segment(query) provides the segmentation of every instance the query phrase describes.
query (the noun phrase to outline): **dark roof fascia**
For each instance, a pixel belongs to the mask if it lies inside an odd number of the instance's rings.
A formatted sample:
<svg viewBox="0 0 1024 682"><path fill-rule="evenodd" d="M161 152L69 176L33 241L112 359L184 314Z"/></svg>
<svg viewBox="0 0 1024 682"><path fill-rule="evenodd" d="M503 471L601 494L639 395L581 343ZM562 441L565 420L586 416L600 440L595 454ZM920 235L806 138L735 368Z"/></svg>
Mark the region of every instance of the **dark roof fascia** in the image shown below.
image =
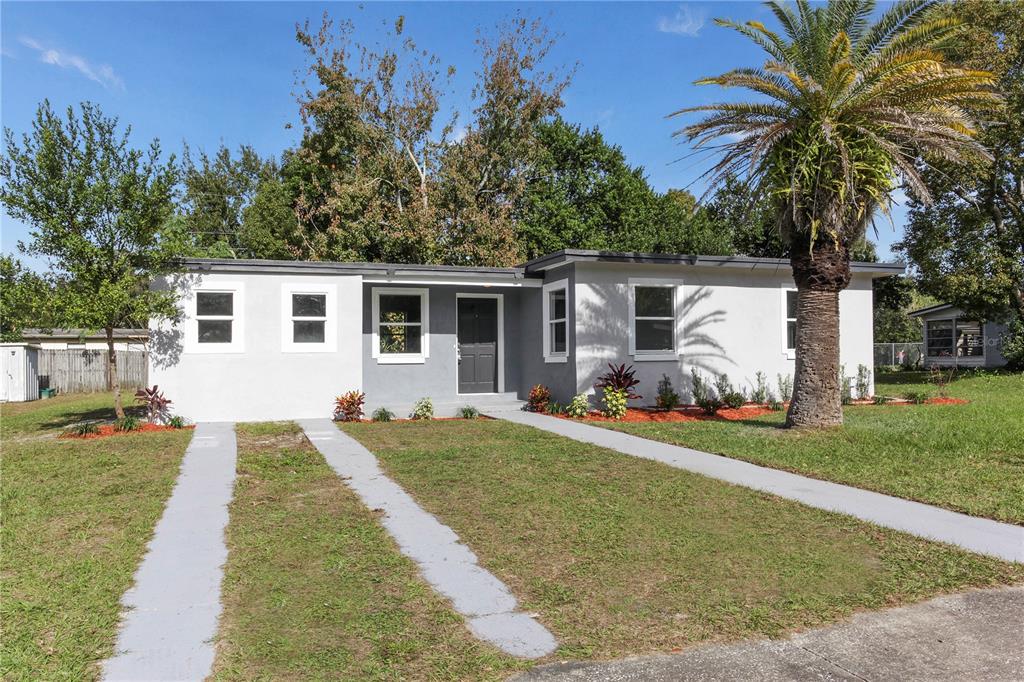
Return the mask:
<svg viewBox="0 0 1024 682"><path fill-rule="evenodd" d="M777 269L781 267L790 268L789 259L777 258L762 258L743 256L706 256L696 255L598 251L594 250L562 250L533 259L522 265L528 274L539 272L571 262L598 262L615 263L681 265L699 267L730 267L752 269ZM858 273L870 273L882 275L896 275L905 273L905 263L894 263L851 262L851 271Z"/></svg>
<svg viewBox="0 0 1024 682"><path fill-rule="evenodd" d="M441 278L454 275L471 279L496 279L521 280L525 278L525 271L522 267L511 268L375 263L353 263L234 259L184 259L178 262L184 270L190 272L218 272L325 275L340 274L372 276Z"/></svg>
<svg viewBox="0 0 1024 682"><path fill-rule="evenodd" d="M946 309L954 308L953 304L945 303L941 303L906 313L912 317L917 317L935 312L939 312Z"/></svg>

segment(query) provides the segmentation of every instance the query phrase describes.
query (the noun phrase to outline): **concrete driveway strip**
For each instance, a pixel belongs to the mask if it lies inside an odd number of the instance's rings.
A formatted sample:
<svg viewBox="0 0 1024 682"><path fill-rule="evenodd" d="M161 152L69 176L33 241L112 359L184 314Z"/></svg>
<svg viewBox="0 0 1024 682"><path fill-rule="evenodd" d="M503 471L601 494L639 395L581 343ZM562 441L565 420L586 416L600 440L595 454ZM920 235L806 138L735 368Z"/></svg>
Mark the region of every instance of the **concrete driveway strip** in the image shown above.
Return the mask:
<svg viewBox="0 0 1024 682"><path fill-rule="evenodd" d="M761 680L895 680L910 681L957 680L1018 681L1024 678L1024 630L1021 626L1021 615L1024 611L1024 586L987 590L978 590L941 597L912 606L858 614L847 622L798 634L784 640L760 640L728 645L707 645L678 654L640 657L605 663L566 663L541 666L514 679L519 681L578 682Z"/></svg>
<svg viewBox="0 0 1024 682"><path fill-rule="evenodd" d="M382 524L397 542L401 551L416 562L427 582L451 601L455 609L466 618L469 629L479 638L491 643L507 653L524 658L537 658L555 651L556 642L550 632L528 614L517 611L517 601L505 585L492 574L478 565L476 556L453 531L423 509L399 486L383 473L375 456L362 445L338 429L329 419L299 421L309 439L335 471L369 508L383 511Z"/></svg>
<svg viewBox="0 0 1024 682"><path fill-rule="evenodd" d="M843 513L882 526L902 531L925 538L953 544L974 552L993 556L1006 561L1024 562L1024 527L961 514L929 505L849 486L811 478L722 456L664 443L574 421L521 411L493 411L491 416L530 426L563 436L638 457L653 460L730 483L773 494L821 509Z"/></svg>
<svg viewBox="0 0 1024 682"><path fill-rule="evenodd" d="M178 480L135 577L135 583L121 599L126 611L113 656L103 664L104 680L200 680L209 674L214 658L213 640L220 611L220 589L227 552L224 535L235 477L237 449L233 423L202 423L197 425L183 460Z"/></svg>

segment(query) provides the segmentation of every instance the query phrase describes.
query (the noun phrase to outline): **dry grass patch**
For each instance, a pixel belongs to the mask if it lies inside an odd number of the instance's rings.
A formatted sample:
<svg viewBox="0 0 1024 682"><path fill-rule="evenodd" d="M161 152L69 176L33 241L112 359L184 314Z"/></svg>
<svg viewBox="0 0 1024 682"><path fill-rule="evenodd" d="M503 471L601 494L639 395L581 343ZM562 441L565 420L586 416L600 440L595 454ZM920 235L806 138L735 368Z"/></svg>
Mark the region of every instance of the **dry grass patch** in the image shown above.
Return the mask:
<svg viewBox="0 0 1024 682"><path fill-rule="evenodd" d="M769 636L838 619L860 609L899 604L963 587L1002 584L1024 579L1024 569L727 484L510 423L495 421L455 421L430 423L353 424L342 427L381 457L390 474L428 509L453 528L480 558L481 563L512 587L527 611L536 611L561 644L558 657L599 658L672 650L699 642Z"/></svg>
<svg viewBox="0 0 1024 682"><path fill-rule="evenodd" d="M400 554L375 517L342 482L294 424L257 424L238 427L239 458L238 473L227 536L229 555L224 584L224 604L214 677L223 680L285 679L496 679L524 665L472 637L457 614L419 578L414 564Z"/></svg>

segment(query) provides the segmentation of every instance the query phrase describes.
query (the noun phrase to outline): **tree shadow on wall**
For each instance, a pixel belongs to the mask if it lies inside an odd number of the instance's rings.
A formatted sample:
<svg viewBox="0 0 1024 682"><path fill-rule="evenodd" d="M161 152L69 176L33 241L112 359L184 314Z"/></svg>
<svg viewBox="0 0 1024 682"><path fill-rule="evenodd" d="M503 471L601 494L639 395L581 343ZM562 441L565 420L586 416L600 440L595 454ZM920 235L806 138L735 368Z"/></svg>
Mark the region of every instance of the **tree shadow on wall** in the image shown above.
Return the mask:
<svg viewBox="0 0 1024 682"><path fill-rule="evenodd" d="M178 364L183 349L184 333L181 328L180 321L170 320L163 320L150 329L149 342L149 353L151 365L161 369L167 369ZM195 287L201 284L201 276L189 273L181 273L170 276L161 288L180 292L179 304L183 300L191 300Z"/></svg>

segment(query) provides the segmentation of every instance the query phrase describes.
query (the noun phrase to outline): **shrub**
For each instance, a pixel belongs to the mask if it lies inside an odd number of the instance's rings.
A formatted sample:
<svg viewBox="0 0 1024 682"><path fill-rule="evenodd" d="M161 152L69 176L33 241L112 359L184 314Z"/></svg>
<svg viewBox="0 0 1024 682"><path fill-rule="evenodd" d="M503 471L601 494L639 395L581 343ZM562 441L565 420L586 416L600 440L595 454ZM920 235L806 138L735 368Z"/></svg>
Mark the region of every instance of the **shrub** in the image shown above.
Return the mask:
<svg viewBox="0 0 1024 682"><path fill-rule="evenodd" d="M734 392L734 389L726 373L720 373L715 379L714 386L718 397L724 399L725 396Z"/></svg>
<svg viewBox="0 0 1024 682"><path fill-rule="evenodd" d="M527 400L525 407L526 411L542 413L545 412L551 399L551 394L549 389L545 386L541 384L537 384L531 388Z"/></svg>
<svg viewBox="0 0 1024 682"><path fill-rule="evenodd" d="M604 415L611 419L621 419L625 416L627 408L628 392L625 390L613 388L609 386L603 389Z"/></svg>
<svg viewBox="0 0 1024 682"><path fill-rule="evenodd" d="M869 367L860 363L858 367L855 386L858 399L867 399L870 394L871 371Z"/></svg>
<svg viewBox="0 0 1024 682"><path fill-rule="evenodd" d="M783 402L791 400L793 389L793 380L791 375L787 375L777 374L777 381L779 396L779 400Z"/></svg>
<svg viewBox="0 0 1024 682"><path fill-rule="evenodd" d="M848 405L852 403L852 379L846 375L845 369L845 365L841 365L840 368L841 396L841 401L843 405Z"/></svg>
<svg viewBox="0 0 1024 682"><path fill-rule="evenodd" d="M99 433L99 428L97 424L93 422L85 422L68 428L65 432L65 435L82 436L93 435Z"/></svg>
<svg viewBox="0 0 1024 682"><path fill-rule="evenodd" d="M758 371L755 375L755 382L751 397L752 402L759 404L764 404L768 401L770 392L767 383L767 378L764 372Z"/></svg>
<svg viewBox="0 0 1024 682"><path fill-rule="evenodd" d="M561 404L556 401L551 401L548 405L546 409L547 414L555 415L562 414L565 408Z"/></svg>
<svg viewBox="0 0 1024 682"><path fill-rule="evenodd" d="M114 423L114 430L118 432L129 432L141 429L141 423L138 418L131 416L127 416L117 419Z"/></svg>
<svg viewBox="0 0 1024 682"><path fill-rule="evenodd" d="M465 406L461 408L460 407L459 412L460 416L464 419L474 419L479 416L479 412L476 407L470 406Z"/></svg>
<svg viewBox="0 0 1024 682"><path fill-rule="evenodd" d="M723 405L722 401L718 398L713 396L705 380L696 368L691 368L691 374L693 386L693 394L694 404L701 408L707 414L715 414Z"/></svg>
<svg viewBox="0 0 1024 682"><path fill-rule="evenodd" d="M186 420L182 416L176 415L168 419L167 425L175 429L183 429L186 425Z"/></svg>
<svg viewBox="0 0 1024 682"><path fill-rule="evenodd" d="M583 418L588 415L590 408L589 397L585 394L581 393L574 396L566 409L566 414L571 417L578 418Z"/></svg>
<svg viewBox="0 0 1024 682"><path fill-rule="evenodd" d="M434 410L431 398L425 397L418 400L414 405L411 418L415 420L428 420L433 418L434 414Z"/></svg>
<svg viewBox="0 0 1024 682"><path fill-rule="evenodd" d="M600 389L612 388L612 389L624 392L627 399L640 399L643 397L632 392L632 388L640 383L635 377L635 371L631 365L627 368L625 364L617 366L609 362L608 366L610 371L600 376L595 384L595 388Z"/></svg>
<svg viewBox="0 0 1024 682"><path fill-rule="evenodd" d="M782 402L776 399L772 398L768 403L768 407L770 410L778 412L783 410L784 406Z"/></svg>
<svg viewBox="0 0 1024 682"><path fill-rule="evenodd" d="M335 398L334 419L340 421L358 421L363 417L364 413L363 408L365 400L365 393L359 391L353 390Z"/></svg>
<svg viewBox="0 0 1024 682"><path fill-rule="evenodd" d="M949 384L954 378L957 371L955 367L945 371L939 367L932 366L929 370L929 381L936 386L937 394L941 397L947 397Z"/></svg>
<svg viewBox="0 0 1024 682"><path fill-rule="evenodd" d="M371 418L375 422L391 422L394 418L394 413L384 407L380 407L374 411Z"/></svg>
<svg viewBox="0 0 1024 682"><path fill-rule="evenodd" d="M884 405L889 402L890 402L891 398L887 396L879 395L875 395L872 400L873 404L878 405Z"/></svg>
<svg viewBox="0 0 1024 682"><path fill-rule="evenodd" d="M1008 324L1005 332L1000 335L1000 340L1001 352L1007 361L1007 367L1012 370L1024 370L1024 320L1017 319L1012 321Z"/></svg>
<svg viewBox="0 0 1024 682"><path fill-rule="evenodd" d="M923 404L929 399L929 394L925 391L909 391L903 394L903 398L914 404Z"/></svg>
<svg viewBox="0 0 1024 682"><path fill-rule="evenodd" d="M726 406L733 409L739 408L743 406L745 402L745 398L743 394L739 392L734 391L727 393L722 397L721 402Z"/></svg>
<svg viewBox="0 0 1024 682"><path fill-rule="evenodd" d="M139 388L135 394L136 402L144 405L147 412L147 420L151 423L155 423L167 417L169 407L173 402L166 398L163 393L159 390L157 384L150 388Z"/></svg>
<svg viewBox="0 0 1024 682"><path fill-rule="evenodd" d="M657 391L656 406L661 409L670 410L678 406L680 401L678 394L674 391L670 378L664 373L662 379L658 382Z"/></svg>

